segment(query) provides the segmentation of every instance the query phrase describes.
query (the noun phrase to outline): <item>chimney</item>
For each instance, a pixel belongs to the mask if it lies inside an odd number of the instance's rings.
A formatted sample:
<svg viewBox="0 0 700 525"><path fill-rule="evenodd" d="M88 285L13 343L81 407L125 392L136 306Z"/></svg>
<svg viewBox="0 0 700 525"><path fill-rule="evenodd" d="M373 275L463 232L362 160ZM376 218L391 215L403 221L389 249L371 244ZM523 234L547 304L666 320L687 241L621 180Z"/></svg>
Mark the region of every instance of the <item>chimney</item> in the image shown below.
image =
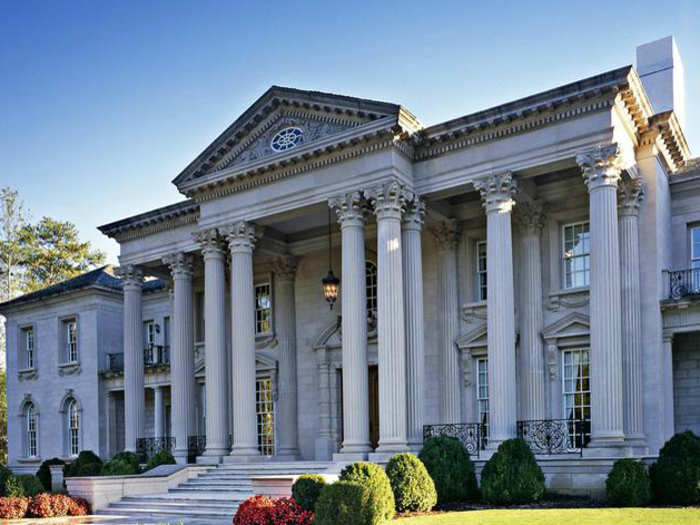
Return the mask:
<svg viewBox="0 0 700 525"><path fill-rule="evenodd" d="M659 113L670 110L674 110L682 128L685 126L685 87L684 70L679 51L673 37L669 36L658 40L638 46L636 50L637 70L655 113Z"/></svg>

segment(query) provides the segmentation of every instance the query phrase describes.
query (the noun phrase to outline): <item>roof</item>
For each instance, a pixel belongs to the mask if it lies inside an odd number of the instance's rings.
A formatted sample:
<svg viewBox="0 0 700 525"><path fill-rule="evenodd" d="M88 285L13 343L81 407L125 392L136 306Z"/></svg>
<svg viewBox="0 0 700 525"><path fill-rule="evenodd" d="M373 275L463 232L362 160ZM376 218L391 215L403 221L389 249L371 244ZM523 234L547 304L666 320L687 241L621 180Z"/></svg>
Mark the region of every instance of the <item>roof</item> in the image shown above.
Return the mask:
<svg viewBox="0 0 700 525"><path fill-rule="evenodd" d="M114 275L114 269L112 265L106 265L101 267L37 291L23 295L9 301L0 304L0 311L5 311L16 306L32 302L59 295L70 293L89 288L101 289L121 293L122 289L121 280ZM164 283L157 279L144 282L144 291L155 291L164 287Z"/></svg>
<svg viewBox="0 0 700 525"><path fill-rule="evenodd" d="M114 238L125 232L140 229L170 220L181 218L188 216L195 216L199 210L199 205L192 200L190 199L184 201L152 210L110 223L98 227L99 231L108 236Z"/></svg>

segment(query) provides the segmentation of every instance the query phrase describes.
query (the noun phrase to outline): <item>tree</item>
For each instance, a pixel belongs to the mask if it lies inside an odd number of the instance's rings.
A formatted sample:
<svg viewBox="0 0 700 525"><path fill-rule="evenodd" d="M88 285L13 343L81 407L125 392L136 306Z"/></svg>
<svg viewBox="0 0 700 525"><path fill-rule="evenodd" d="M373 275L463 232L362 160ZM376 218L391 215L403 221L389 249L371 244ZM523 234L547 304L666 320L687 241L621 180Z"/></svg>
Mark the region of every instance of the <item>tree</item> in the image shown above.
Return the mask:
<svg viewBox="0 0 700 525"><path fill-rule="evenodd" d="M0 276L2 280L0 286L0 302L12 299L21 291L21 266L27 254L27 248L22 239L23 232L27 226L27 213L18 197L18 191L5 187L0 190Z"/></svg>
<svg viewBox="0 0 700 525"><path fill-rule="evenodd" d="M95 268L104 263L105 255L102 251L92 249L90 242L83 242L79 240L77 227L69 221L61 221L45 216L36 225L25 226L22 231L22 242L28 249L24 267L26 273L24 287L26 292L32 292L71 278Z"/></svg>
<svg viewBox="0 0 700 525"><path fill-rule="evenodd" d="M7 417L6 381L6 370L0 370L0 464L7 465L8 455L8 440Z"/></svg>

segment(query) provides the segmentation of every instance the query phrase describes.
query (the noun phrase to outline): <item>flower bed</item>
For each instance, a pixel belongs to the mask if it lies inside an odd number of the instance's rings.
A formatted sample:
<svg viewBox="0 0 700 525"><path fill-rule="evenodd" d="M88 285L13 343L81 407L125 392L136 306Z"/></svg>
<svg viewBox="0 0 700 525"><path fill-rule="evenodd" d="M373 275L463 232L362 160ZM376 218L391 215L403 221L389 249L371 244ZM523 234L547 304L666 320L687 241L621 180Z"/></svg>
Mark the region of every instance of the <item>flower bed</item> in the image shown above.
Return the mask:
<svg viewBox="0 0 700 525"><path fill-rule="evenodd" d="M312 525L314 516L312 512L303 510L292 498L283 498L275 499L264 496L254 496L245 500L239 507L233 521L233 525Z"/></svg>
<svg viewBox="0 0 700 525"><path fill-rule="evenodd" d="M90 514L90 509L88 503L83 499L60 494L41 493L32 498L18 497L4 497L0 498L0 519L19 519L27 517L44 518L72 516L84 516Z"/></svg>

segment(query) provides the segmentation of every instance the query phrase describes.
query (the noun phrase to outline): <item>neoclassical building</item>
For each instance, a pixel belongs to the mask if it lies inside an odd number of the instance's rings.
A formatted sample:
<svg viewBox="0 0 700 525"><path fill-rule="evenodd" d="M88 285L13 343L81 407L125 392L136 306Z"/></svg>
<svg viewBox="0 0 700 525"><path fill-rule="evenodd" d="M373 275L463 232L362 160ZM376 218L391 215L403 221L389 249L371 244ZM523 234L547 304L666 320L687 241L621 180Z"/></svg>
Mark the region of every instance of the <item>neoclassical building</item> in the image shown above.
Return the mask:
<svg viewBox="0 0 700 525"><path fill-rule="evenodd" d="M508 437L524 436L541 456L600 458L653 455L676 430L700 430L700 166L692 160L684 135L683 71L675 43L669 38L637 48L637 67L626 66L496 107L427 127L399 104L272 86L172 181L187 200L99 227L120 244L120 267L100 269L63 284L0 305L7 320L10 466L31 470L45 457L72 455L88 447L107 457L118 451L169 447L180 462L249 462L266 460L382 460L397 452L420 449L425 434L457 433L475 456L485 457Z"/></svg>

